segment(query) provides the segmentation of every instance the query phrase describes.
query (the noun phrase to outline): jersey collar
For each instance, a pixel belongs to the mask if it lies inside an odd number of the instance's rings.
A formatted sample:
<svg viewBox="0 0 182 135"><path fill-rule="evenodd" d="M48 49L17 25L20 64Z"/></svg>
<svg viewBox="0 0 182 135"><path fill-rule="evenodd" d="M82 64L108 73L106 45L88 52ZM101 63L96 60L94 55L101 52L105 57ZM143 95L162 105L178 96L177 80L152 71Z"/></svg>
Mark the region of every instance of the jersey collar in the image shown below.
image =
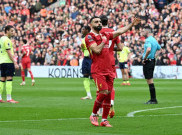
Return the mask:
<svg viewBox="0 0 182 135"><path fill-rule="evenodd" d="M100 35L100 31L99 34L96 33L91 30L91 34L92 33L97 36L98 35Z"/></svg>

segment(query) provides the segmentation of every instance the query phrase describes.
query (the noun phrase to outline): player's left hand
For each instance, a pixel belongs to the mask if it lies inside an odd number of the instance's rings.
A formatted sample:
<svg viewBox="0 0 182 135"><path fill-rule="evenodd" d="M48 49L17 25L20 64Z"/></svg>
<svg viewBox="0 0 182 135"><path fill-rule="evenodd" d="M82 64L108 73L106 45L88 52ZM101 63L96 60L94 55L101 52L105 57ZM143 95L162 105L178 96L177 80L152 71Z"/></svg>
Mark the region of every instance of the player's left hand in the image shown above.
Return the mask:
<svg viewBox="0 0 182 135"><path fill-rule="evenodd" d="M142 20L138 18L134 18L133 23L133 25L138 25L141 21Z"/></svg>
<svg viewBox="0 0 182 135"><path fill-rule="evenodd" d="M103 41L106 45L107 42L107 40L106 36L102 36L102 43Z"/></svg>

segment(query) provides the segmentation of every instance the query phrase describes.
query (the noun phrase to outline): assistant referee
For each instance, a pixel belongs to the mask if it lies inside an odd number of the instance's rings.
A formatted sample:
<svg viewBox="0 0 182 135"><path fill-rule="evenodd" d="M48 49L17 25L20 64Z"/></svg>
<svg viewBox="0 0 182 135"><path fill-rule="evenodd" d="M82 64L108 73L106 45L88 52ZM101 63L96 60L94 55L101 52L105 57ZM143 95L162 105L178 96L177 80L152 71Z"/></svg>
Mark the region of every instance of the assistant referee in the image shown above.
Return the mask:
<svg viewBox="0 0 182 135"><path fill-rule="evenodd" d="M145 37L144 49L143 58L143 62L142 60L143 66L143 71L144 75L149 87L150 93L150 100L145 104L158 104L156 97L155 87L154 85L153 78L153 74L155 66L155 57L156 51L161 49L161 47L158 43L157 41L153 36L151 29L147 27L148 28L144 28L142 32Z"/></svg>

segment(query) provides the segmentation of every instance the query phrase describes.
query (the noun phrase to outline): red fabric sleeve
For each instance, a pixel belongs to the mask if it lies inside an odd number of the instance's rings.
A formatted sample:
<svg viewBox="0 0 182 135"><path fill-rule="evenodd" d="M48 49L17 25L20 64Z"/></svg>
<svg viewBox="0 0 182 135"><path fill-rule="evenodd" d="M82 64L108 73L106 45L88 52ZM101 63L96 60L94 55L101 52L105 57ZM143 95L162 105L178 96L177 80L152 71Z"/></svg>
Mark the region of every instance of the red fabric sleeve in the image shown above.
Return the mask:
<svg viewBox="0 0 182 135"><path fill-rule="evenodd" d="M113 32L109 32L107 33L110 41L111 40L113 39Z"/></svg>
<svg viewBox="0 0 182 135"><path fill-rule="evenodd" d="M116 44L120 43L120 40L118 35L114 40Z"/></svg>
<svg viewBox="0 0 182 135"><path fill-rule="evenodd" d="M90 47L93 43L96 43L91 35L87 35L85 39L85 40L86 45L89 49Z"/></svg>

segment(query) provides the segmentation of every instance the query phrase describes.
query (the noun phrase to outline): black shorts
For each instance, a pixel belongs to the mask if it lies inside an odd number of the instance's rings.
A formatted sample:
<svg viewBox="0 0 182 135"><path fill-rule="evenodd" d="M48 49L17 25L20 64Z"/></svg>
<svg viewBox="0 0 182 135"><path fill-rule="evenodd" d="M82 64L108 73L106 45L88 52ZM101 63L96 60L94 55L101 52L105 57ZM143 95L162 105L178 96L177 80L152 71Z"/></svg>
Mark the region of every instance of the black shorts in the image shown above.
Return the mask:
<svg viewBox="0 0 182 135"><path fill-rule="evenodd" d="M1 77L14 76L15 74L15 70L14 63L2 63L1 66Z"/></svg>
<svg viewBox="0 0 182 135"><path fill-rule="evenodd" d="M92 61L90 57L84 57L82 64L82 74L84 75L85 74L90 75L91 71L91 65Z"/></svg>
<svg viewBox="0 0 182 135"><path fill-rule="evenodd" d="M150 60L146 60L144 65L143 66L143 72L146 80L147 79L152 79L153 78L153 74L155 66L155 59L148 59Z"/></svg>
<svg viewBox="0 0 182 135"><path fill-rule="evenodd" d="M119 65L120 69L124 69L128 68L128 66L127 62L120 62Z"/></svg>

